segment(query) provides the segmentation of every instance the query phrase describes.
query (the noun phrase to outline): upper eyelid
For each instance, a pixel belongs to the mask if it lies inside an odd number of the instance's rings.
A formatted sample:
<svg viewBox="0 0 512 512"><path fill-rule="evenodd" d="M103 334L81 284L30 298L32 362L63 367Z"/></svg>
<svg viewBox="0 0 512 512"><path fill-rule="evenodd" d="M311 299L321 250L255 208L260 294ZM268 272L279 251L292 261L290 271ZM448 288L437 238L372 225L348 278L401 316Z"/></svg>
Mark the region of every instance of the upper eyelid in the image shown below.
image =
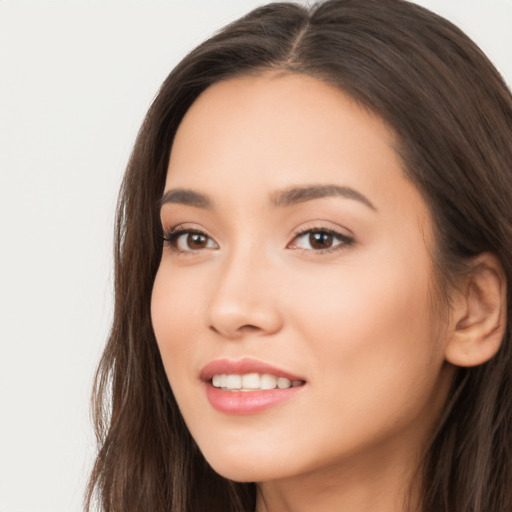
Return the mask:
<svg viewBox="0 0 512 512"><path fill-rule="evenodd" d="M295 236L299 236L312 231L323 231L338 235L345 238L355 239L355 236L351 230L345 227L338 225L335 227L331 225L327 225L326 223L333 224L329 221L323 221L319 220L317 225L315 222L302 224L299 228L294 229L291 235Z"/></svg>
<svg viewBox="0 0 512 512"><path fill-rule="evenodd" d="M325 219L318 218L314 220L301 223L298 227L293 229L290 233L290 235L295 235L312 230L323 230L339 232L342 235L350 237L354 237L353 231L344 226L340 225L335 222ZM165 220L165 216L160 218L160 224L163 231L169 233L176 231L181 227L185 230L197 230L209 236L208 230L198 223L186 221L175 224L169 222L170 219ZM169 226L167 229L165 225Z"/></svg>
<svg viewBox="0 0 512 512"><path fill-rule="evenodd" d="M355 242L353 235L349 235L342 233L336 229L328 228L311 228L300 231L296 233L291 243L295 240L304 236L312 232L322 233L322 232L331 234L333 236L339 239L341 243L337 245L353 245ZM328 251L333 248L328 249L320 249L313 251L318 253L324 251Z"/></svg>
<svg viewBox="0 0 512 512"><path fill-rule="evenodd" d="M289 235L296 237L314 231L322 232L323 231L335 234L339 234L341 236L353 238L353 236L351 232L345 228L344 230L350 232L346 233L340 232L341 228L336 228L325 226L313 225L315 226L307 226L294 229ZM185 226L186 223L181 223L168 229L164 228L162 222L162 230L164 235L168 235L178 233L194 232L203 234L215 240L203 227L193 227Z"/></svg>
<svg viewBox="0 0 512 512"><path fill-rule="evenodd" d="M167 229L162 226L163 235L166 236L176 235L180 235L188 233L196 233L204 235L210 239L216 241L214 237L209 234L205 229L200 227L186 226L182 223Z"/></svg>
<svg viewBox="0 0 512 512"><path fill-rule="evenodd" d="M166 228L164 223L162 223L162 231L168 235L177 233L182 232L195 232L203 234L209 237L209 238L213 238L207 231L204 227L194 223L190 223L183 222L185 223L180 223L170 227Z"/></svg>
<svg viewBox="0 0 512 512"><path fill-rule="evenodd" d="M296 236L302 235L311 232L327 232L335 234L339 234L341 236L351 237L351 234L346 234L342 233L340 229L338 229L326 226L315 226L311 227L308 227L296 229L292 234Z"/></svg>

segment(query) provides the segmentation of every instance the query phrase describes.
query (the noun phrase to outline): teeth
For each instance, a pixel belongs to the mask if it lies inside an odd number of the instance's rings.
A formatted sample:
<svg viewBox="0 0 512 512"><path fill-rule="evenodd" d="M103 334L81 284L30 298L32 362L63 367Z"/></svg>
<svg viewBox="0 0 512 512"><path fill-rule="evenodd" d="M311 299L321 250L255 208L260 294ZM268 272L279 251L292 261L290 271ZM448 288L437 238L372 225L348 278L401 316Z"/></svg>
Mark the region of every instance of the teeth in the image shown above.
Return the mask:
<svg viewBox="0 0 512 512"><path fill-rule="evenodd" d="M261 388L262 390L266 390L273 389L277 387L277 379L275 376L267 374L263 374L261 377Z"/></svg>
<svg viewBox="0 0 512 512"><path fill-rule="evenodd" d="M301 381L292 381L287 378L273 376L275 375L265 374L250 373L241 375L231 374L228 375L224 374L214 375L212 379L212 385L217 388L228 390L247 391L256 390L287 389L291 387L298 387L304 383Z"/></svg>
<svg viewBox="0 0 512 512"><path fill-rule="evenodd" d="M277 379L277 385L279 389L286 389L290 387L291 387L291 382L289 379L281 377Z"/></svg>
<svg viewBox="0 0 512 512"><path fill-rule="evenodd" d="M242 379L241 375L226 375L225 387L229 389L241 389L242 387Z"/></svg>
<svg viewBox="0 0 512 512"><path fill-rule="evenodd" d="M260 376L256 373L252 373L250 374L246 374L241 377L242 387L242 388L249 389L260 389Z"/></svg>

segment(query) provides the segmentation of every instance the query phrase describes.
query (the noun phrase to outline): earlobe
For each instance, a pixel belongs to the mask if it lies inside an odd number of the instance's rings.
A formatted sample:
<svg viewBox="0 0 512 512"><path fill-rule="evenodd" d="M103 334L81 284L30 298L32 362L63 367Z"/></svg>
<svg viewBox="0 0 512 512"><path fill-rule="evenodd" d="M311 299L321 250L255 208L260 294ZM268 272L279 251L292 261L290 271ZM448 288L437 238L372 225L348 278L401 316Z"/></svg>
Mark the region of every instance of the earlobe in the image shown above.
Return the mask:
<svg viewBox="0 0 512 512"><path fill-rule="evenodd" d="M506 312L507 288L506 277L501 264L497 258L490 253L482 253L471 264L472 269L465 279L463 287L459 291L455 306L452 311L452 327L445 353L446 360L454 365L467 367L480 365L488 361L496 354L500 347L505 333L506 323Z"/></svg>

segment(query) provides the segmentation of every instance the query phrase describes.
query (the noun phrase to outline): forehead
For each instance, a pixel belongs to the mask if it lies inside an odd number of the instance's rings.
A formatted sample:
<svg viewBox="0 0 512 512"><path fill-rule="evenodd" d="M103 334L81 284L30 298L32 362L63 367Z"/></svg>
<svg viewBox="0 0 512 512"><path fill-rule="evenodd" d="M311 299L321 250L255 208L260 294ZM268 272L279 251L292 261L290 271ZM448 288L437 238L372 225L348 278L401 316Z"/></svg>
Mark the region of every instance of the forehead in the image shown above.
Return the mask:
<svg viewBox="0 0 512 512"><path fill-rule="evenodd" d="M199 167L205 157L220 159L227 156L232 161L238 158L247 161L240 170L247 169L249 158L261 166L260 173L266 168L283 164L285 159L292 165L296 162L303 162L312 167L312 172L337 151L341 162L353 150L359 150L358 159L370 158L380 149L387 148L388 157L395 160L396 167L401 166L394 148L394 134L384 121L363 108L347 95L333 86L306 75L266 73L258 76L243 76L216 83L205 90L192 105L179 126L174 142L171 155L171 164L188 162ZM189 143L195 144L195 151L190 151ZM296 165L297 172L304 166Z"/></svg>
<svg viewBox="0 0 512 512"><path fill-rule="evenodd" d="M382 119L370 112L334 86L308 76L294 74L280 75L268 73L257 76L243 76L216 83L204 91L187 112L177 131L170 157L165 190L178 187L194 189L231 206L258 200L264 201L276 190L304 184L333 184L354 189L370 199L377 209L387 213L414 214L426 222L428 216L426 206L419 192L403 172L403 163L395 149L396 142L394 133Z"/></svg>

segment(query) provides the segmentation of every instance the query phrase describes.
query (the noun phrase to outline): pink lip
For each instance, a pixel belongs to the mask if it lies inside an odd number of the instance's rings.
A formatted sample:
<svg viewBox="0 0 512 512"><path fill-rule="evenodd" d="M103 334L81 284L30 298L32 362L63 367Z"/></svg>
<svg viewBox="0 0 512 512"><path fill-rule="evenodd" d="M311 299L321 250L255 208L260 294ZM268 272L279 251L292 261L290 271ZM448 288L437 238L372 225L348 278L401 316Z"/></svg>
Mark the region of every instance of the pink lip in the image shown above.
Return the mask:
<svg viewBox="0 0 512 512"><path fill-rule="evenodd" d="M279 377L285 377L292 381L304 381L305 379L262 362L249 359L235 361L224 359L220 359L211 362L202 369L200 377L204 384L206 395L212 407L222 413L235 415L254 414L265 410L291 398L303 390L304 386L293 387L286 389L258 390L254 391L225 391L215 387L211 383L211 379L214 375L223 374L243 374L252 373L269 374Z"/></svg>

